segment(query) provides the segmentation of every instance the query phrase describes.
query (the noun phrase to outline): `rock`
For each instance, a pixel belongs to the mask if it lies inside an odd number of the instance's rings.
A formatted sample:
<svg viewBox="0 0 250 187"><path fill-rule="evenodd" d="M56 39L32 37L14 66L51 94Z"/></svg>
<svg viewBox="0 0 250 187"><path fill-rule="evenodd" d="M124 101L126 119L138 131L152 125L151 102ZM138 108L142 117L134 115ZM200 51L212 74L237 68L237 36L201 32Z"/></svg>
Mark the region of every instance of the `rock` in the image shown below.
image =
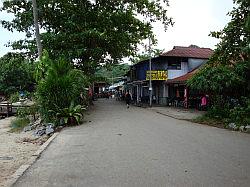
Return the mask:
<svg viewBox="0 0 250 187"><path fill-rule="evenodd" d="M46 132L46 127L42 125L38 126L37 127L33 134L36 136L40 136L39 137L45 134Z"/></svg>
<svg viewBox="0 0 250 187"><path fill-rule="evenodd" d="M23 131L26 132L27 132L32 130L32 128L29 124L28 126L24 127Z"/></svg>
<svg viewBox="0 0 250 187"><path fill-rule="evenodd" d="M228 126L229 128L234 130L238 127L234 124L236 123L229 123Z"/></svg>
<svg viewBox="0 0 250 187"><path fill-rule="evenodd" d="M34 122L34 125L37 126L41 124L41 119L40 118Z"/></svg>
<svg viewBox="0 0 250 187"><path fill-rule="evenodd" d="M242 133L243 132L245 131L245 126L240 126L239 129Z"/></svg>
<svg viewBox="0 0 250 187"><path fill-rule="evenodd" d="M46 127L46 135L49 135L53 133L54 131L54 125L55 124L49 123L48 124Z"/></svg>
<svg viewBox="0 0 250 187"><path fill-rule="evenodd" d="M32 130L36 129L37 126L33 124L32 123L31 128Z"/></svg>
<svg viewBox="0 0 250 187"><path fill-rule="evenodd" d="M34 134L35 136L39 136L39 137L45 134L46 132L46 130L42 129L44 130L37 129L39 130L35 130Z"/></svg>
<svg viewBox="0 0 250 187"><path fill-rule="evenodd" d="M246 132L250 132L250 125L246 125L248 126L245 126Z"/></svg>
<svg viewBox="0 0 250 187"><path fill-rule="evenodd" d="M238 131L239 130L239 126L236 125L233 129L233 130Z"/></svg>
<svg viewBox="0 0 250 187"><path fill-rule="evenodd" d="M51 126L52 128L56 128L55 127L54 123L47 123L46 127L47 126Z"/></svg>

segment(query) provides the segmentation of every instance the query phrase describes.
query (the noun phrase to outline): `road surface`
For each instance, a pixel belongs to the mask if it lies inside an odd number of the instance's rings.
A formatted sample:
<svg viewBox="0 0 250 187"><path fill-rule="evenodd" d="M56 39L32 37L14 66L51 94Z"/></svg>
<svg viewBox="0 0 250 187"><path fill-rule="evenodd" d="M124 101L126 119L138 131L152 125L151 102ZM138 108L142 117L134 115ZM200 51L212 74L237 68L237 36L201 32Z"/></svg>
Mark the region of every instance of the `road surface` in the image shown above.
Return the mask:
<svg viewBox="0 0 250 187"><path fill-rule="evenodd" d="M150 110L137 107L126 108L125 104L112 100L100 100L95 103L94 112L93 110L90 115L86 115L87 122L80 126L66 129L62 131L38 160L24 175L15 185L19 187L42 187L46 186L67 187L73 186L86 187L132 187L195 186L216 186L221 187L238 186L250 186L250 135L226 130L175 119L162 115Z"/></svg>

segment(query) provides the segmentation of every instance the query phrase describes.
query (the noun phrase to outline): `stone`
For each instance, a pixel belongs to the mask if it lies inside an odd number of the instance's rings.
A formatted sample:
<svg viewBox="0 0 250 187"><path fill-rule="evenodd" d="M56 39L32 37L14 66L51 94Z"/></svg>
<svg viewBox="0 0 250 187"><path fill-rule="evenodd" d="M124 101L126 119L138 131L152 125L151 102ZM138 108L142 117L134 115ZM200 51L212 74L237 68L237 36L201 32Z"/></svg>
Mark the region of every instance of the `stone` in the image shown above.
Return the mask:
<svg viewBox="0 0 250 187"><path fill-rule="evenodd" d="M53 133L54 131L54 124L50 123L48 123L48 125L46 127L46 133L45 131L46 135L49 135Z"/></svg>
<svg viewBox="0 0 250 187"><path fill-rule="evenodd" d="M245 126L240 126L239 129L242 133L243 132L245 131Z"/></svg>
<svg viewBox="0 0 250 187"><path fill-rule="evenodd" d="M29 124L28 126L24 127L23 131L26 132L27 132L32 130L32 128Z"/></svg>
<svg viewBox="0 0 250 187"><path fill-rule="evenodd" d="M41 119L40 118L34 122L34 126L35 125L37 126L41 124Z"/></svg>
<svg viewBox="0 0 250 187"><path fill-rule="evenodd" d="M239 130L239 126L236 125L233 129L233 130L238 131Z"/></svg>
<svg viewBox="0 0 250 187"><path fill-rule="evenodd" d="M35 130L34 134L35 136L39 136L39 137L45 134L46 132L46 130L44 129L37 129L39 130Z"/></svg>
<svg viewBox="0 0 250 187"><path fill-rule="evenodd" d="M54 123L47 123L46 127L47 126L51 126L52 128L56 128L55 127Z"/></svg>
<svg viewBox="0 0 250 187"><path fill-rule="evenodd" d="M34 132L33 134L36 136L40 136L39 137L45 134L46 132L46 127L42 125L41 125L37 126L37 127Z"/></svg>
<svg viewBox="0 0 250 187"><path fill-rule="evenodd" d="M246 125L248 126L245 126L246 132L250 132L250 125Z"/></svg>
<svg viewBox="0 0 250 187"><path fill-rule="evenodd" d="M228 126L229 128L234 130L238 127L234 124L236 123L229 123Z"/></svg>

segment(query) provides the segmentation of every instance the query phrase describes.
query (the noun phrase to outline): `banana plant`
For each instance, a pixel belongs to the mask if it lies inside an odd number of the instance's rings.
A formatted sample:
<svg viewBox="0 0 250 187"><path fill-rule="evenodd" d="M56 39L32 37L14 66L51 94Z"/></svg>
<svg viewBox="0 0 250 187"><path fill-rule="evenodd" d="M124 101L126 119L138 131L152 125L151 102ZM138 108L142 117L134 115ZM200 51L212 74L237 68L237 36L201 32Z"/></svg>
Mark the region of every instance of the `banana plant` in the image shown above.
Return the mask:
<svg viewBox="0 0 250 187"><path fill-rule="evenodd" d="M76 105L76 107L73 101L72 101L69 107L61 109L60 108L57 112L53 111L49 111L52 113L56 114L56 118L60 120L63 120L63 123L69 125L79 125L83 116L83 112L87 109L83 107L80 105Z"/></svg>

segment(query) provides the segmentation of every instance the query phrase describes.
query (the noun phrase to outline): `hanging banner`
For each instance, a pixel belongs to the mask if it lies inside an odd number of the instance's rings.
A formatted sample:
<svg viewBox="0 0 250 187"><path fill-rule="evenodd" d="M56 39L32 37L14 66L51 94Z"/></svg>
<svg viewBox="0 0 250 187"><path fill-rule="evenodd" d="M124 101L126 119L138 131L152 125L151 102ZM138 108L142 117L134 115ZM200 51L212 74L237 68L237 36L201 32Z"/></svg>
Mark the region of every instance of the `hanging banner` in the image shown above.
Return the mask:
<svg viewBox="0 0 250 187"><path fill-rule="evenodd" d="M154 70L152 71L151 72L151 80L167 80L168 76L167 71L164 71ZM149 80L150 78L150 71L147 71L146 74L146 80Z"/></svg>

